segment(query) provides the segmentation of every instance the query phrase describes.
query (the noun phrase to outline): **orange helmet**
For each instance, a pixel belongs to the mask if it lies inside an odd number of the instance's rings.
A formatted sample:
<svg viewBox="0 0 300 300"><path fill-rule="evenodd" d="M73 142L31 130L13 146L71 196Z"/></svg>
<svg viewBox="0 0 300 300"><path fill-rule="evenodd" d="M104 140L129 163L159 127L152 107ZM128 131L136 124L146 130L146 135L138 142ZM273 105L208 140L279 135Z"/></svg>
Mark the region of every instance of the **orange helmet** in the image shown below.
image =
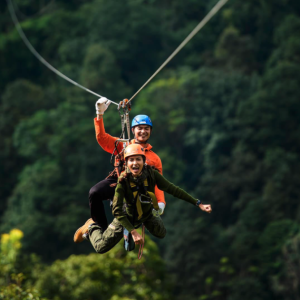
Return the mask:
<svg viewBox="0 0 300 300"><path fill-rule="evenodd" d="M144 156L145 159L145 153L144 149L141 145L137 144L131 144L129 145L125 148L124 155L125 160L128 157L135 155L140 155Z"/></svg>

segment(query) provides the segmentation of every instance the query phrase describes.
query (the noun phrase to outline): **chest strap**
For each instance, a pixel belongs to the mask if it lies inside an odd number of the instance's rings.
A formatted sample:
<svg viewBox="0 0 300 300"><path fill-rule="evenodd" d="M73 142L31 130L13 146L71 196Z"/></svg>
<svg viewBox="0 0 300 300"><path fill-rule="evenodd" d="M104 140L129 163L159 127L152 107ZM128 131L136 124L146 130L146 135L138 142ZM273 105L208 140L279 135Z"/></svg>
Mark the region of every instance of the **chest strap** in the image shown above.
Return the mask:
<svg viewBox="0 0 300 300"><path fill-rule="evenodd" d="M143 185L142 192L140 186L138 186L133 182L130 181L130 186L133 193L134 198L136 203L136 206L138 214L138 220L142 218L143 212L141 202L141 194L144 193L151 198L152 206L153 204L154 209L158 211L159 207L158 204L157 199L154 193L150 192L147 191L148 187L148 183L147 178L146 178L143 183Z"/></svg>

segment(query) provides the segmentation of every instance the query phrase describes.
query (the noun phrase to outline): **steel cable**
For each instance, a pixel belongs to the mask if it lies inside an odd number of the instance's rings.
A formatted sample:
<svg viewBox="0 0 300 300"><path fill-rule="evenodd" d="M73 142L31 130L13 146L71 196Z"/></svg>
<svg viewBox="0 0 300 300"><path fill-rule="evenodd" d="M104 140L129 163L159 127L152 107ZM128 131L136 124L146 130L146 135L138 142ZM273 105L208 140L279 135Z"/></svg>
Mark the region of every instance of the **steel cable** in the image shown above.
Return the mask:
<svg viewBox="0 0 300 300"><path fill-rule="evenodd" d="M11 17L16 28L20 36L25 44L34 56L42 63L57 75L61 77L76 86L92 94L101 98L102 96L79 84L62 73L56 69L43 58L35 49L31 44L24 33L18 20L11 0L7 0L8 7ZM117 103L110 100L113 104L118 105Z"/></svg>
<svg viewBox="0 0 300 300"><path fill-rule="evenodd" d="M220 0L211 10L204 18L193 30L185 39L175 50L166 60L157 70L144 84L129 100L129 102L133 100L146 85L164 68L185 45L195 36L195 34L199 32L210 20L228 1L229 0Z"/></svg>
<svg viewBox="0 0 300 300"><path fill-rule="evenodd" d="M192 31L174 51L156 71L129 100L128 103L132 101L151 80L169 63L188 42L207 24L210 20L229 0L220 0L210 11L204 18ZM35 57L48 68L52 71L57 75L68 81L74 85L92 94L101 98L102 96L79 84L62 73L56 69L43 58L34 48L29 41L24 33L18 20L11 0L7 0L9 11L14 24L20 36L25 44ZM118 105L118 104L110 100L113 104Z"/></svg>

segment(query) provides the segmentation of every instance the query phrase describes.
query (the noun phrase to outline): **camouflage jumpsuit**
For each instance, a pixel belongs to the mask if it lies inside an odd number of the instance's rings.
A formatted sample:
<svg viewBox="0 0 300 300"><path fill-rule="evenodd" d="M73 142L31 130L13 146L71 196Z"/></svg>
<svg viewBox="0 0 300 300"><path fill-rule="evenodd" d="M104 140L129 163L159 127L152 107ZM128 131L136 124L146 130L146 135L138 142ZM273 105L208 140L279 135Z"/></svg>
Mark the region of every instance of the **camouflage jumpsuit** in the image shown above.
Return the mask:
<svg viewBox="0 0 300 300"><path fill-rule="evenodd" d="M104 232L98 224L92 224L89 228L89 239L97 253L105 253L115 246L123 237L123 226L130 232L135 228L139 227L143 223L149 232L156 237L160 238L164 238L167 233L159 213L153 209L153 205L150 197L148 197L147 192L148 191L154 194L155 185L163 191L192 204L196 205L197 200L183 190L173 184L166 179L158 172L150 167L145 167L141 175L135 178L131 175L124 179L124 174L120 176L113 201L113 214L115 218L113 221ZM136 200L134 198L130 183L134 183L138 186L142 187L146 179L148 183L147 191L140 188L140 197ZM141 201L141 211L137 207L137 201Z"/></svg>

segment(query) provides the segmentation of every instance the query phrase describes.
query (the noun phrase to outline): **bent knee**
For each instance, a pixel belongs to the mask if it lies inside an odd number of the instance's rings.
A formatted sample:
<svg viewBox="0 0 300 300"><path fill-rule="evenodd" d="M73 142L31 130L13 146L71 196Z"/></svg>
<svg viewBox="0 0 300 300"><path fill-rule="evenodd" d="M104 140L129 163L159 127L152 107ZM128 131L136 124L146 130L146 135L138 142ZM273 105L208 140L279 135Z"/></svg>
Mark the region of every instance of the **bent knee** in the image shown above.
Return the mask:
<svg viewBox="0 0 300 300"><path fill-rule="evenodd" d="M95 248L96 253L101 254L103 254L107 252L112 248L110 247L108 247L102 244L98 245L96 245Z"/></svg>
<svg viewBox="0 0 300 300"><path fill-rule="evenodd" d="M167 232L166 229L162 232L162 233L160 237L161 239L165 237Z"/></svg>
<svg viewBox="0 0 300 300"><path fill-rule="evenodd" d="M159 232L155 234L155 238L156 237L160 239L163 239L166 235L166 229L165 228Z"/></svg>
<svg viewBox="0 0 300 300"><path fill-rule="evenodd" d="M96 251L96 253L101 254L103 254L107 252L109 250L107 250L103 248L98 248L100 249L95 249Z"/></svg>
<svg viewBox="0 0 300 300"><path fill-rule="evenodd" d="M89 190L89 198L93 197L94 196L98 193L98 189L94 186Z"/></svg>

